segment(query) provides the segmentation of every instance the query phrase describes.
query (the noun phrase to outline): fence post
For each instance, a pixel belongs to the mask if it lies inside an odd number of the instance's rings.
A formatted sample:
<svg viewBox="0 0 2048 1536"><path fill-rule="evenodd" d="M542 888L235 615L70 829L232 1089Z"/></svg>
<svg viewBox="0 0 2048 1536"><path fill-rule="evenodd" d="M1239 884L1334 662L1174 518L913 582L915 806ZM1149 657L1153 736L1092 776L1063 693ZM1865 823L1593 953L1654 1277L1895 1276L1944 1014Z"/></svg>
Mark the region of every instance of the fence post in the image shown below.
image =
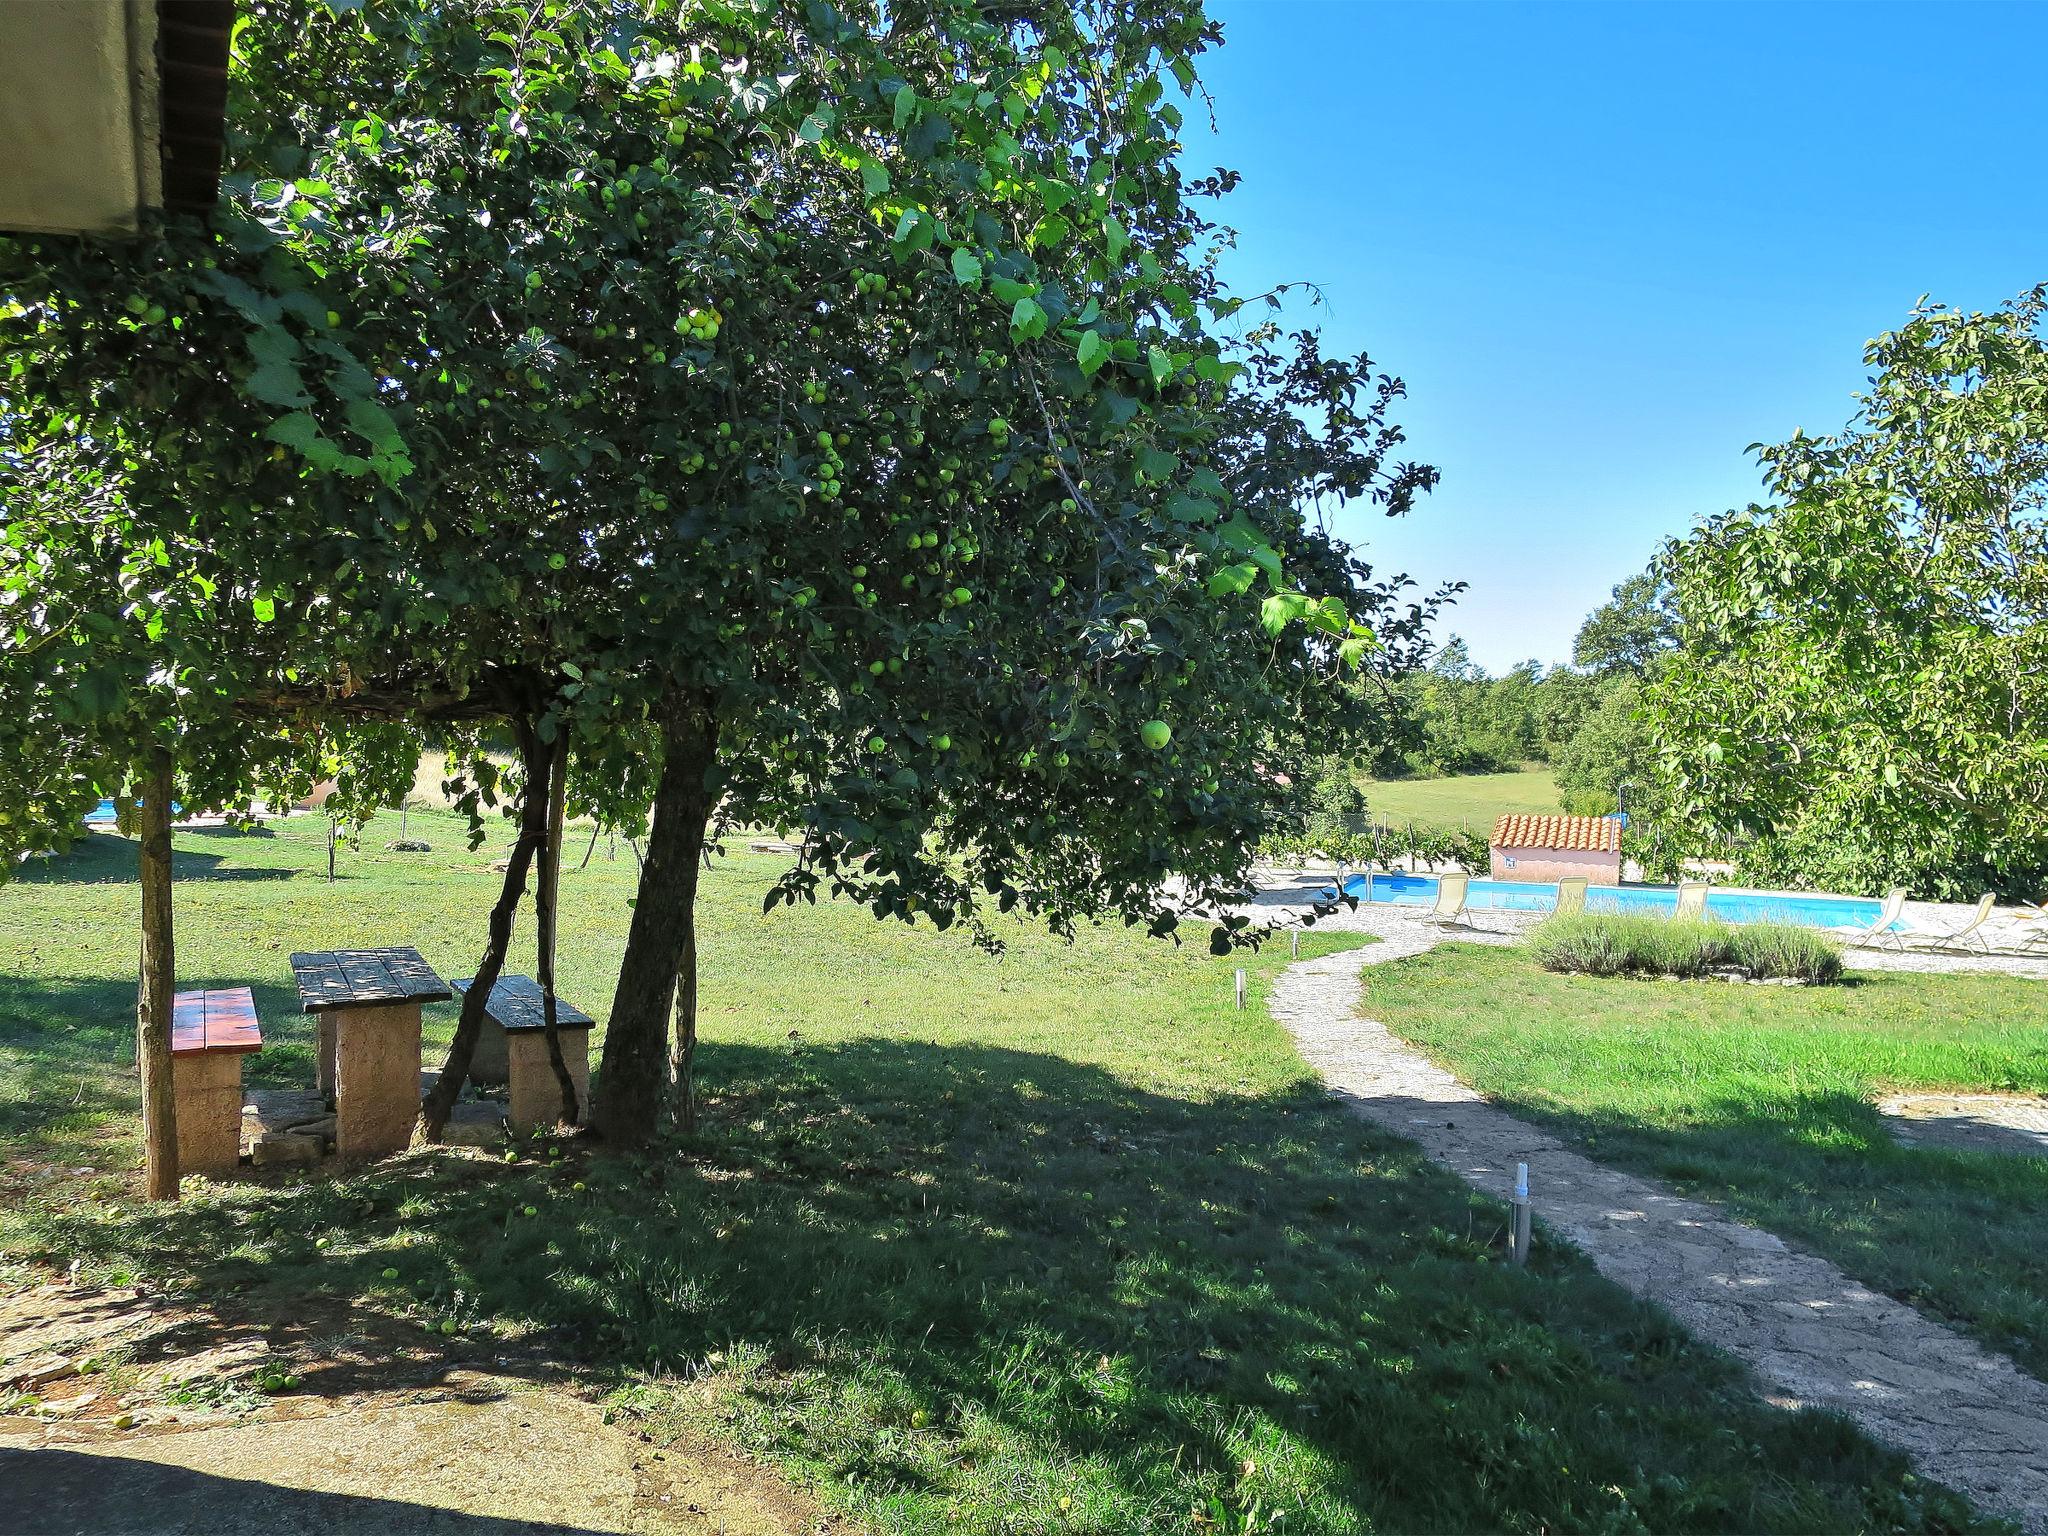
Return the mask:
<svg viewBox="0 0 2048 1536"><path fill-rule="evenodd" d="M1513 1225L1511 1254L1513 1263L1518 1266L1526 1265L1531 1241L1531 1208L1528 1163L1519 1161L1512 1200Z"/></svg>

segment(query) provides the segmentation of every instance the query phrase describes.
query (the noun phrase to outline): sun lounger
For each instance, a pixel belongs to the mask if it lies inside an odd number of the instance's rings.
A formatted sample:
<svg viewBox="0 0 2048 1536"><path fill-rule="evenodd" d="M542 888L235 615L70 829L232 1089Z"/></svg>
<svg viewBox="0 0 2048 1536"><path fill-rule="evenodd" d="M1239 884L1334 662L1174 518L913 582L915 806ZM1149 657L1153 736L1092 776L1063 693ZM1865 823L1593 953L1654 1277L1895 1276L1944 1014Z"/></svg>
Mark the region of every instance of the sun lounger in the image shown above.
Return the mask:
<svg viewBox="0 0 2048 1536"><path fill-rule="evenodd" d="M1843 933L1849 948L1890 946L1904 951L1909 930L1894 927L1899 921L1907 895L1907 888L1899 887L1886 892L1879 915L1869 927L1837 930Z"/></svg>
<svg viewBox="0 0 2048 1536"><path fill-rule="evenodd" d="M1564 877L1559 880L1554 914L1560 916L1577 914L1585 911L1589 877Z"/></svg>
<svg viewBox="0 0 2048 1536"><path fill-rule="evenodd" d="M2048 907L2022 903L2027 907L2027 916L2022 919L2024 926L2016 947L2019 952L2029 954L2048 951Z"/></svg>
<svg viewBox="0 0 2048 1536"><path fill-rule="evenodd" d="M1683 882L1678 886L1674 917L1678 920L1698 920L1705 916L1706 900L1709 887L1707 881Z"/></svg>
<svg viewBox="0 0 2048 1536"><path fill-rule="evenodd" d="M1423 920L1441 926L1470 926L1463 916L1471 877L1464 873L1447 873L1439 876L1435 903Z"/></svg>
<svg viewBox="0 0 2048 1536"><path fill-rule="evenodd" d="M1987 955L1991 953L1990 945L1981 931L1991 916L1995 900L1994 894L1986 892L1980 899L1970 918L1962 925L1949 933L1937 936L1931 948L1964 952L1974 951Z"/></svg>

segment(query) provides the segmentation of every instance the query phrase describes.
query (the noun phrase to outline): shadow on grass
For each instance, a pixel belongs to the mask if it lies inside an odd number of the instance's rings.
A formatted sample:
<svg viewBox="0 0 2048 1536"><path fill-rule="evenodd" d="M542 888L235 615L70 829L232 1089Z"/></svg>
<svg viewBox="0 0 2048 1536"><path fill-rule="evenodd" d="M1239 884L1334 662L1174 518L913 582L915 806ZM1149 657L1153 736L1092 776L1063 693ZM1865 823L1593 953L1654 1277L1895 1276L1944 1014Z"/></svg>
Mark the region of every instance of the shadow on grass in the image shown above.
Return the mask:
<svg viewBox="0 0 2048 1536"><path fill-rule="evenodd" d="M32 989L11 989L0 1004L0 1138L60 1136L66 1127L92 1127L109 1115L135 1115L139 1099L135 1070L136 989L133 982L95 977L40 978ZM313 1083L315 1030L299 1009L299 995L288 978L251 985L263 1034L263 1050L244 1061L244 1083L253 1087L305 1087ZM181 990L250 985L240 976L181 975Z"/></svg>
<svg viewBox="0 0 2048 1536"><path fill-rule="evenodd" d="M1899 1144L1870 1099L1842 1089L1796 1091L1771 1082L1751 1097L1717 1094L1688 1107L1681 1123L1663 1123L1609 1108L1571 1108L1545 1096L1490 1095L1502 1110L1554 1131L1601 1162L1648 1175L1687 1195L1717 1202L1736 1215L1828 1258L1864 1283L1976 1336L2038 1377L2048 1380L2048 1254L2039 1237L2048 1227L2048 1158Z"/></svg>
<svg viewBox="0 0 2048 1536"><path fill-rule="evenodd" d="M733 1388L729 1429L757 1451L823 1476L906 1529L938 1528L963 1503L983 1530L1041 1527L1105 1532L1204 1528L1265 1529L1259 1510L1296 1510L1300 1529L1967 1529L1969 1512L1944 1492L1901 1482L1905 1464L1830 1417L1765 1410L1735 1367L1558 1249L1520 1273L1500 1263L1501 1211L1331 1105L1317 1089L1192 1101L1143 1091L1096 1068L1046 1054L882 1040L813 1048L795 1037L787 1048L707 1047L707 1134L645 1160L529 1157L515 1164L447 1153L418 1154L344 1177L262 1186L123 1216L44 1212L26 1234L47 1259L191 1283L221 1313L345 1303L355 1316L506 1331L617 1380L716 1377Z"/></svg>
<svg viewBox="0 0 2048 1536"><path fill-rule="evenodd" d="M138 841L110 832L87 833L66 853L25 863L14 878L29 885L106 884L138 884ZM218 853L173 848L173 881L265 881L291 879L297 871L289 868L252 866L245 863L228 863L236 851L231 846ZM276 836L264 830L242 831L226 827L178 831L177 838L203 836L234 842Z"/></svg>

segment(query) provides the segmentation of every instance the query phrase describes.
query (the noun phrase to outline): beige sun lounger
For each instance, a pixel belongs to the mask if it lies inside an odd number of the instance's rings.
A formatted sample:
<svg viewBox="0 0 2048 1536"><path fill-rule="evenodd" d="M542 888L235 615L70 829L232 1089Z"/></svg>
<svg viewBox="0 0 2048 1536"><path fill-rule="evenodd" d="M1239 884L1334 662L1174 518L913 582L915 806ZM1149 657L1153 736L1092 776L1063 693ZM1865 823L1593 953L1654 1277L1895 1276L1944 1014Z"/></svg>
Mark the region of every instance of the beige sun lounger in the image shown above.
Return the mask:
<svg viewBox="0 0 2048 1536"><path fill-rule="evenodd" d="M1703 881L1681 882L1678 887L1674 918L1678 920L1697 920L1704 917L1709 884Z"/></svg>
<svg viewBox="0 0 2048 1536"><path fill-rule="evenodd" d="M1981 896L1972 916L1960 927L1946 934L1936 936L1930 947L1943 950L1976 951L1987 955L1991 953L1990 945L1981 931L1991 916L1995 901L1995 894L1987 892Z"/></svg>
<svg viewBox="0 0 2048 1536"><path fill-rule="evenodd" d="M1554 915L1563 916L1579 914L1585 910L1589 877L1561 877L1558 886Z"/></svg>
<svg viewBox="0 0 2048 1536"><path fill-rule="evenodd" d="M1908 894L1905 887L1897 887L1888 891L1884 897L1880 913L1873 923L1862 929L1845 930L1847 946L1851 948L1891 946L1902 951L1906 948L1907 930L1894 928L1900 917Z"/></svg>
<svg viewBox="0 0 2048 1536"><path fill-rule="evenodd" d="M1463 917L1471 877L1465 873L1446 873L1439 876L1435 903L1423 920L1441 926L1470 926Z"/></svg>
<svg viewBox="0 0 2048 1536"><path fill-rule="evenodd" d="M2048 907L2028 905L2028 916L2023 919L2024 928L2016 947L2020 952L2029 954L2039 951L2048 951Z"/></svg>

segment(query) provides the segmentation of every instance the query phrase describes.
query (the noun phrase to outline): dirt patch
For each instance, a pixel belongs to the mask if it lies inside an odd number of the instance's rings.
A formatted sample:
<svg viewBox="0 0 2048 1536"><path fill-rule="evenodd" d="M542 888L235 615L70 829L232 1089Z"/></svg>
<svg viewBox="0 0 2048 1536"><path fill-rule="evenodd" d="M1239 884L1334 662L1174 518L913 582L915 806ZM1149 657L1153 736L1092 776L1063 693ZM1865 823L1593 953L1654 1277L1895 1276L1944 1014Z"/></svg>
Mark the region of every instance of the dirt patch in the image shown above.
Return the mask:
<svg viewBox="0 0 2048 1536"><path fill-rule="evenodd" d="M86 1290L55 1282L0 1294L0 1478L6 1489L0 1532L199 1533L214 1536L458 1533L680 1533L684 1536L803 1536L854 1531L771 1472L701 1435L655 1443L609 1416L566 1366L540 1357L503 1353L330 1303L230 1318L141 1290Z"/></svg>
<svg viewBox="0 0 2048 1536"><path fill-rule="evenodd" d="M1898 1094L1879 1100L1876 1105L1895 1141L1906 1147L2048 1157L2048 1098L2012 1095L1943 1094Z"/></svg>

